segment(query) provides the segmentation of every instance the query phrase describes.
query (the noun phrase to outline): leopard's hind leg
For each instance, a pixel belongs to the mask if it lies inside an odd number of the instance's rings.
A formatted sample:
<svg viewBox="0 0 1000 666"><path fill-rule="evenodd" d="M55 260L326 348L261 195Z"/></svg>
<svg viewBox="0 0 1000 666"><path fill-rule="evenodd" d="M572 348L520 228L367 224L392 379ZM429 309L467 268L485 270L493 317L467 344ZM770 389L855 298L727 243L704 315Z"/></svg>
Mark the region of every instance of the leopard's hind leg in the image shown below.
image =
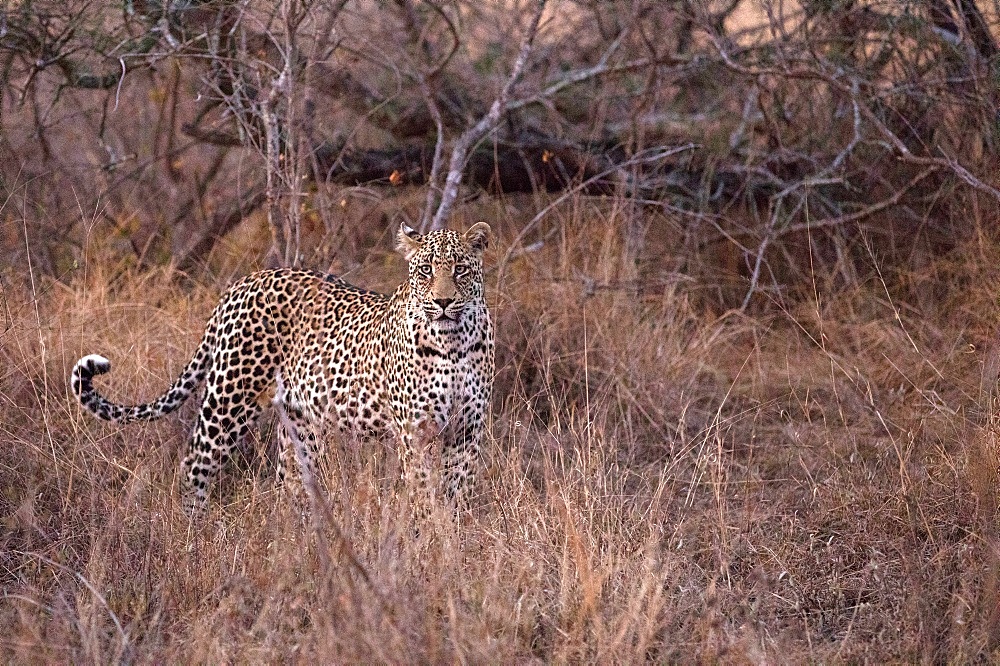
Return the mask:
<svg viewBox="0 0 1000 666"><path fill-rule="evenodd" d="M319 440L313 428L286 388L283 376L279 372L276 377L277 390L272 401L279 423L277 430L278 436L279 460L277 479L279 486L290 494L296 503L303 509L309 502L311 493L317 492L317 466L322 453Z"/></svg>
<svg viewBox="0 0 1000 666"><path fill-rule="evenodd" d="M254 423L261 410L259 397L270 381L270 371L254 379L249 373L236 378L214 369L208 375L205 394L182 466L182 493L185 509L190 515L200 512L206 504L208 497L220 471Z"/></svg>

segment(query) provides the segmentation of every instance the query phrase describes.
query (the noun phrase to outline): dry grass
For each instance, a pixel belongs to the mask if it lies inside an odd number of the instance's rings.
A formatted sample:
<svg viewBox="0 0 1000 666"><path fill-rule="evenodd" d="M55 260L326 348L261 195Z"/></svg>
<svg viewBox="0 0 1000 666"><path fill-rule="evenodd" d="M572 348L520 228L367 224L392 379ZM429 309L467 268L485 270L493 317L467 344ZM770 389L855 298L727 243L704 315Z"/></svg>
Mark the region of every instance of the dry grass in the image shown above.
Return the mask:
<svg viewBox="0 0 1000 666"><path fill-rule="evenodd" d="M994 342L1000 246L984 241L915 273L773 307L766 316L715 315L690 283L660 279L623 258L623 239L606 217L591 213L588 220L567 218L557 239L509 264L494 299L499 327L497 397L478 503L459 529L439 518L414 540L390 448L374 444L335 446L327 470L327 509L304 521L274 495L267 446L249 446L202 525L189 525L179 508L175 475L192 411L148 425L111 426L82 415L68 394L65 377L78 355L101 351L116 365L102 385L116 399L146 399L160 391L188 359L221 286L180 285L170 273L102 273L94 260L73 279L27 281L27 266L3 276L0 389L0 540L0 656L14 662L597 662L967 661L998 658L997 432L989 415L1000 353Z"/></svg>

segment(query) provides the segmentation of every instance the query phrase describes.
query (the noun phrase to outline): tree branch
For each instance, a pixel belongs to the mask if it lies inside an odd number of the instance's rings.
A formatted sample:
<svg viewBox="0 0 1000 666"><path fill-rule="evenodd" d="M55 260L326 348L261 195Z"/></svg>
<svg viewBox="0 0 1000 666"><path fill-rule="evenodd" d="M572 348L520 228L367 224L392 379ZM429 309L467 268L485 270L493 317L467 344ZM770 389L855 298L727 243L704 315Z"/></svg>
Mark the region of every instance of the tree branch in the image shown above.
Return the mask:
<svg viewBox="0 0 1000 666"><path fill-rule="evenodd" d="M898 204L907 193L920 182L941 168L937 165L932 165L918 173L906 184L889 197L853 213L792 225L777 231L775 238L780 237L788 234L807 231L813 231L824 228L830 228L861 220Z"/></svg>
<svg viewBox="0 0 1000 666"><path fill-rule="evenodd" d="M510 75L488 112L479 122L460 136L453 148L448 171L440 202L431 225L432 229L442 229L457 196L466 161L473 146L496 127L502 114L507 111L511 93L515 84L520 77L528 60L541 17L546 5L546 0L536 0L536 7L525 35L520 46L518 55Z"/></svg>
<svg viewBox="0 0 1000 666"><path fill-rule="evenodd" d="M733 71L750 77L771 76L791 78L820 80L851 99L861 113L882 136L895 152L901 161L912 164L945 168L972 187L986 193L1000 202L1000 190L980 180L956 159L948 156L940 157L915 155L902 139L881 120L868 105L858 100L861 83L856 77L847 77L841 69L829 66L834 75L821 68L801 67L750 67L736 62L715 34L709 33L709 37L726 66ZM842 78L849 78L850 83L845 82ZM821 65L828 64L820 60Z"/></svg>

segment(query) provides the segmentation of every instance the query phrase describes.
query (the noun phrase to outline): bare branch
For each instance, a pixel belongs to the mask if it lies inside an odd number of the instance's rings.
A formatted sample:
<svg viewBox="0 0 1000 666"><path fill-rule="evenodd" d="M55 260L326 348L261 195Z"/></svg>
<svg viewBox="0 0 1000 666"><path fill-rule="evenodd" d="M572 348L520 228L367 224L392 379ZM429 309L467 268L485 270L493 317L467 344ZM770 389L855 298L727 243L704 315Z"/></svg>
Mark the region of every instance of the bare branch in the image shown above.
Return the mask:
<svg viewBox="0 0 1000 666"><path fill-rule="evenodd" d="M891 146L902 161L913 164L946 168L973 188L985 192L1000 202L1000 190L980 180L956 159L948 156L940 157L922 156L914 154L905 143L874 112L870 107L859 100L861 86L862 82L856 77L850 77L846 83L842 78L849 78L842 71L830 64L823 61L818 62L823 67L749 67L735 61L727 49L715 34L709 33L710 38L726 66L732 70L750 77L770 76L819 80L847 96L861 113Z"/></svg>
<svg viewBox="0 0 1000 666"><path fill-rule="evenodd" d="M776 238L788 234L803 232L835 227L864 219L897 205L915 186L932 174L943 168L938 165L932 165L918 173L905 185L897 190L889 197L853 213L790 225L778 231Z"/></svg>
<svg viewBox="0 0 1000 666"><path fill-rule="evenodd" d="M421 76L419 84L428 109L434 121L436 129L436 136L431 171L427 184L426 200L419 227L421 232L426 232L429 228L431 221L431 215L438 192L440 188L439 183L443 161L444 143L444 126L440 109L435 96L428 82L427 77Z"/></svg>
<svg viewBox="0 0 1000 666"><path fill-rule="evenodd" d="M448 171L440 202L431 225L432 229L442 229L457 196L458 190L469 153L475 144L495 128L502 114L507 111L511 93L527 62L537 32L541 17L546 5L546 0L536 0L536 7L520 46L518 54L510 75L488 112L479 122L460 136L453 148Z"/></svg>
<svg viewBox="0 0 1000 666"><path fill-rule="evenodd" d="M443 117L434 84L440 73L448 64L460 46L461 42L457 29L447 13L435 4L430 2L431 7L444 21L452 36L452 46L447 55L425 72L418 72L417 81L422 97L435 126L436 136L431 172L427 182L426 202L418 228L423 232L427 231L431 221L431 216L438 193L441 189L440 176L443 165L443 157L445 137ZM411 0L399 0L399 4L405 9L407 27L411 35L411 40L415 45L419 45L425 53L429 53L430 46L423 37L423 31L418 24L417 14Z"/></svg>

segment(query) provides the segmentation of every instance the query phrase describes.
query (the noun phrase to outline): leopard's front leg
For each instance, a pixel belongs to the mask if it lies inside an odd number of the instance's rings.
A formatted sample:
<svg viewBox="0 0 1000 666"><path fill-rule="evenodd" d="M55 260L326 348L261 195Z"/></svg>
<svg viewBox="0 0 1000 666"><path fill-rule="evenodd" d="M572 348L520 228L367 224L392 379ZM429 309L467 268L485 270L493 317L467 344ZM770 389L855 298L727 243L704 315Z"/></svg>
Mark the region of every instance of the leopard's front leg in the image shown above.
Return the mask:
<svg viewBox="0 0 1000 666"><path fill-rule="evenodd" d="M432 424L428 419L421 422L399 424L399 448L398 452L401 469L401 476L411 497L415 518L423 519L429 516L434 500L433 486L430 481L430 471L427 458L428 450L433 443L439 439Z"/></svg>
<svg viewBox="0 0 1000 666"><path fill-rule="evenodd" d="M447 499L457 513L469 508L472 493L480 464L481 441L484 427L482 414L476 409L464 409L458 423L445 430L444 445L442 455L444 491Z"/></svg>

